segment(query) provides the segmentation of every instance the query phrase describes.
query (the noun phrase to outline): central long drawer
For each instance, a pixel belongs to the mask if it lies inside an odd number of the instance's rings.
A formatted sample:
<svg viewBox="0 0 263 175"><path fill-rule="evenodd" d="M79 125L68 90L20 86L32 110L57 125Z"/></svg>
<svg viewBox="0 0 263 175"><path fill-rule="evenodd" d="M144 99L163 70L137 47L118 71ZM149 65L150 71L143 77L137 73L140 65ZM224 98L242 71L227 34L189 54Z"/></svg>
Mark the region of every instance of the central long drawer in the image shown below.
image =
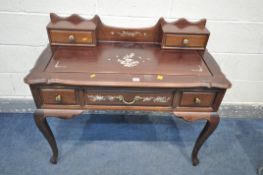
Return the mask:
<svg viewBox="0 0 263 175"><path fill-rule="evenodd" d="M96 91L90 90L92 91L87 91L85 97L87 106L88 105L118 105L147 106L171 106L172 104L173 96L172 92L166 92L168 93L163 92L153 91L134 91L130 90L126 91L114 91L116 90L110 91L103 91L105 90L99 91L94 90Z"/></svg>

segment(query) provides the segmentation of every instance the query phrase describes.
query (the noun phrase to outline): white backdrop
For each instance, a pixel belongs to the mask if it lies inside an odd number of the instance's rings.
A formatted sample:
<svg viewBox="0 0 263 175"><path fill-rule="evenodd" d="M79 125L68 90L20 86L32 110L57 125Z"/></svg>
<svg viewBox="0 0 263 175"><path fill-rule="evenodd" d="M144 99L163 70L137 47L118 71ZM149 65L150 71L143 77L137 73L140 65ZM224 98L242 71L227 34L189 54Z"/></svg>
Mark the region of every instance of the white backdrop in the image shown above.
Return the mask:
<svg viewBox="0 0 263 175"><path fill-rule="evenodd" d="M157 19L162 16L169 20L185 17L191 20L195 20L206 17L208 21L207 26L211 33L208 45L208 49L214 56L220 65L223 71L233 84L232 89L227 92L224 103L263 103L263 67L263 30L263 14L262 10L263 4L263 0L201 0L199 1L193 0L130 0L30 0L0 0L0 90L0 98L32 98L28 86L23 82L23 78L33 66L36 59L48 42L48 40L45 27L49 21L49 12L55 12L61 15L66 16L72 13L77 13L85 17L91 17L95 14L99 14L105 24L126 27L139 27L150 26L156 23Z"/></svg>

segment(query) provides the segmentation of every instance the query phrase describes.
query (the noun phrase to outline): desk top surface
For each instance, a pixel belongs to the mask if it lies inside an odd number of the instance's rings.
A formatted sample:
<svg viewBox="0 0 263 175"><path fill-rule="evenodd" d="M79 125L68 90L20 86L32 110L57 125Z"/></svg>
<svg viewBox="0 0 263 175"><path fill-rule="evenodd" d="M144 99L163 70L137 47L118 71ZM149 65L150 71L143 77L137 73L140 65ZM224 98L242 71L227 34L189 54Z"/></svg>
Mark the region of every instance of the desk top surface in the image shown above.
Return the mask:
<svg viewBox="0 0 263 175"><path fill-rule="evenodd" d="M191 50L168 50L162 49L158 46L154 45L127 43L101 43L94 47L64 47L58 48L53 54L49 45L40 56L35 66L25 79L25 82L32 85L43 84L53 85L51 84L86 86L131 87L170 88L191 88L195 87L216 88L228 88L232 85L226 78L213 58L207 50L203 52Z"/></svg>
<svg viewBox="0 0 263 175"><path fill-rule="evenodd" d="M44 72L61 73L76 73L99 74L121 74L122 77L125 74L134 75L135 77L139 74L144 76L159 75L159 80L163 79L166 75L175 76L179 75L190 76L212 76L208 68L203 59L198 52L194 51L170 50L164 50L159 48L158 46L150 45L129 44L101 44L96 47L80 48L61 48L57 50L46 68Z"/></svg>

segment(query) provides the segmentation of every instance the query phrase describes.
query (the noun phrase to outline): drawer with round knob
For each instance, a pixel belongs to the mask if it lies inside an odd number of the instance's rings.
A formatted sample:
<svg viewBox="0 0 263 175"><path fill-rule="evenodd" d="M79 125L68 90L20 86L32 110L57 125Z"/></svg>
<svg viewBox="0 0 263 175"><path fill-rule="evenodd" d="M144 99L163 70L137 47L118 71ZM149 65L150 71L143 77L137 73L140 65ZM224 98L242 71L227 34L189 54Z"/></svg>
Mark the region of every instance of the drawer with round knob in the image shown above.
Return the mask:
<svg viewBox="0 0 263 175"><path fill-rule="evenodd" d="M179 106L184 107L211 107L213 104L215 97L215 93L213 92L183 92L181 96L180 103L179 101Z"/></svg>
<svg viewBox="0 0 263 175"><path fill-rule="evenodd" d="M65 44L74 45L89 45L94 43L94 38L93 40L94 35L92 34L95 32L87 31L74 31L56 30L50 30L50 40L52 45Z"/></svg>
<svg viewBox="0 0 263 175"><path fill-rule="evenodd" d="M41 89L40 94L41 92L42 103L48 105L75 105L77 104L76 97L76 93L74 89Z"/></svg>
<svg viewBox="0 0 263 175"><path fill-rule="evenodd" d="M199 49L203 49L207 46L206 45L208 39L208 35L192 35L174 34L165 34L163 41L163 48L188 48Z"/></svg>

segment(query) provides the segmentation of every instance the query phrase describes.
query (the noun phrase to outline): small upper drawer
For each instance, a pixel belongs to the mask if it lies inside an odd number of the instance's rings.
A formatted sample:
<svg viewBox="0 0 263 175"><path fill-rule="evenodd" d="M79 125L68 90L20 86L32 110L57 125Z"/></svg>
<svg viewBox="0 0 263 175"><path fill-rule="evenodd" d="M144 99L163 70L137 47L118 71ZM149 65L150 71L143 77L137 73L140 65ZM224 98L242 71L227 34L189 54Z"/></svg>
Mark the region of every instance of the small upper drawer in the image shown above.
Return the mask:
<svg viewBox="0 0 263 175"><path fill-rule="evenodd" d="M179 106L186 107L211 107L214 101L215 95L215 93L213 92L183 92L181 98L180 103L179 101Z"/></svg>
<svg viewBox="0 0 263 175"><path fill-rule="evenodd" d="M205 49L208 38L208 35L192 35L174 34L165 34L163 41L163 48L188 48L201 49Z"/></svg>
<svg viewBox="0 0 263 175"><path fill-rule="evenodd" d="M51 44L87 44L89 45L94 43L93 34L95 32L87 31L75 31L57 30L50 30L50 38Z"/></svg>
<svg viewBox="0 0 263 175"><path fill-rule="evenodd" d="M128 91L124 92L110 91L88 91L86 95L86 104L91 105L113 105L130 106L134 106L138 105L145 106L171 106L172 104L172 93L158 92L153 92L149 91L145 92L139 91Z"/></svg>
<svg viewBox="0 0 263 175"><path fill-rule="evenodd" d="M77 104L76 100L76 96L75 91L74 89L41 89L41 93L42 101L43 104L48 104L65 105L73 105Z"/></svg>

